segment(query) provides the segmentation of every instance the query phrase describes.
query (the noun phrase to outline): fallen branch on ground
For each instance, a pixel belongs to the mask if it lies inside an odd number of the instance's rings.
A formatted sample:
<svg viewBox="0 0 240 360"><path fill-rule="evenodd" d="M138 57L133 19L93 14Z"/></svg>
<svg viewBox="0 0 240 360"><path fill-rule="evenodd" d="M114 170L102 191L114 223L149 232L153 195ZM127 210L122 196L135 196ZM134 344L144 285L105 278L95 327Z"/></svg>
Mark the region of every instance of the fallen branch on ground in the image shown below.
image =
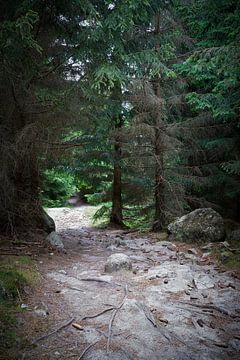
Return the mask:
<svg viewBox="0 0 240 360"><path fill-rule="evenodd" d="M126 284L124 289L125 293L125 294L123 299L119 306L116 308L114 310L109 323L108 329L108 333L107 348L107 353L109 353L110 348L110 344L112 332L112 326L117 313L122 307L128 295L128 288Z"/></svg>
<svg viewBox="0 0 240 360"><path fill-rule="evenodd" d="M120 284L111 282L111 281L106 280L98 278L81 278L77 280L86 281L90 281L104 283L115 286L115 285L118 286L123 286Z"/></svg>
<svg viewBox="0 0 240 360"><path fill-rule="evenodd" d="M79 289L75 287L67 286L66 287L68 288L75 291L84 292L84 290Z"/></svg>
<svg viewBox="0 0 240 360"><path fill-rule="evenodd" d="M34 344L51 336L68 326L76 319L74 318L72 318L64 324L60 326L56 329L48 334L42 336L33 341L32 344Z"/></svg>
<svg viewBox="0 0 240 360"><path fill-rule="evenodd" d="M100 340L98 340L94 342L86 347L83 351L78 359L79 360L83 359L84 356L90 348L97 344Z"/></svg>
<svg viewBox="0 0 240 360"><path fill-rule="evenodd" d="M106 309L99 313L95 315L86 316L81 319L82 321L88 319L92 319L102 315L105 313L113 310L117 308L116 307L113 307Z"/></svg>

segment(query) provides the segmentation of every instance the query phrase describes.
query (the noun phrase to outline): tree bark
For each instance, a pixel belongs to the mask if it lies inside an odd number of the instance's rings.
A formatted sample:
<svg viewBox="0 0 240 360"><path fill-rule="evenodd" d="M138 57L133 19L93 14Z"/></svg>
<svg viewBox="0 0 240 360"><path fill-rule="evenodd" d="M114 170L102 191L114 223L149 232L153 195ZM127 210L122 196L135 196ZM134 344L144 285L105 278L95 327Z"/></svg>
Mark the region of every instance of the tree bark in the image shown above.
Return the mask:
<svg viewBox="0 0 240 360"><path fill-rule="evenodd" d="M121 139L120 134L118 133L115 137L114 150L114 158L113 181L112 204L111 216L110 214L110 222L111 224L123 226L122 201L122 172L121 159L122 155L121 146ZM115 125L115 129L119 132L119 129L120 130L123 125L123 121L121 116L121 114L117 120L116 119Z"/></svg>
<svg viewBox="0 0 240 360"><path fill-rule="evenodd" d="M154 138L155 144L155 195L154 193L155 201L155 213L154 218L153 229L154 231L158 231L162 230L164 223L164 171L163 167L162 144L162 136L161 131L160 129L156 127L155 132L155 140Z"/></svg>
<svg viewBox="0 0 240 360"><path fill-rule="evenodd" d="M161 130L162 114L156 114L156 119L160 118L161 122L156 120L155 127L154 145L155 153L154 152L155 158L155 191L154 195L155 205L155 211L153 227L152 227L154 231L159 231L163 229L164 223L164 175L163 152L163 134ZM160 99L161 95L160 86L160 79L157 75L153 83L153 87L155 95ZM160 14L157 14L156 18L155 33L157 36L160 32ZM160 48L160 44L156 44L156 49ZM163 108L157 111L163 111Z"/></svg>

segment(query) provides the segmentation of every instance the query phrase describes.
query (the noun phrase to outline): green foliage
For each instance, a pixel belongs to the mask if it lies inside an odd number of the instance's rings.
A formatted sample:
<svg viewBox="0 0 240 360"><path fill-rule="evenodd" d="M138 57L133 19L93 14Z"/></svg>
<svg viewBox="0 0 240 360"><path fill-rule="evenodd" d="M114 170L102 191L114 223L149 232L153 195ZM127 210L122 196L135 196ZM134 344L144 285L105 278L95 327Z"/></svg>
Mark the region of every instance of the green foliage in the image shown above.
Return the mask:
<svg viewBox="0 0 240 360"><path fill-rule="evenodd" d="M62 170L54 169L49 170L45 170L42 176L42 192L41 194L42 198L43 206L48 207L60 207L66 205L66 200L73 194L78 191L78 186L79 180L71 174Z"/></svg>
<svg viewBox="0 0 240 360"><path fill-rule="evenodd" d="M193 139L191 143L193 151L182 153L182 158L185 158L185 164L191 169L187 174L189 183L187 188L190 195L194 195L222 207L223 214L232 211L224 209L230 205L233 209L231 214L236 213L240 203L239 170L239 141L240 77L240 48L239 44L240 34L240 3L234 0L208 1L193 0L190 6L186 6L184 2L178 1L177 9L181 17L185 22L189 32L196 40L194 52L182 63L174 67L181 75L188 79L189 88L185 98L191 109L192 126L191 131ZM183 112L183 123L186 116ZM196 189L194 182L199 184ZM202 155L198 157L197 152ZM220 191L222 196L218 197Z"/></svg>
<svg viewBox="0 0 240 360"><path fill-rule="evenodd" d="M93 217L94 224L101 220L102 223L102 221L107 223L109 220L112 204L113 203L109 202L101 206L95 213Z"/></svg>

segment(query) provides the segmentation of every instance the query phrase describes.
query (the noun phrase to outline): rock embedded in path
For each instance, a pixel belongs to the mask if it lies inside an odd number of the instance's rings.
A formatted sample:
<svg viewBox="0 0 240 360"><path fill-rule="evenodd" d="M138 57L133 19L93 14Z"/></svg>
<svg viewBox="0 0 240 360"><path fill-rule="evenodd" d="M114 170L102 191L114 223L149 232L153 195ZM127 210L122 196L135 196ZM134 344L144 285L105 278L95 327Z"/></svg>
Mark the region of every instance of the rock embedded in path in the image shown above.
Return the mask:
<svg viewBox="0 0 240 360"><path fill-rule="evenodd" d="M46 240L51 246L59 251L65 252L63 251L65 251L63 242L60 236L54 231L47 236Z"/></svg>
<svg viewBox="0 0 240 360"><path fill-rule="evenodd" d="M132 263L130 257L126 255L121 253L116 253L118 254L113 254L110 256L109 256L105 265L105 272L112 273L110 272L118 271L123 269L127 270L131 270L132 268Z"/></svg>
<svg viewBox="0 0 240 360"><path fill-rule="evenodd" d="M214 210L210 208L200 208L202 209L197 209L177 219L168 226L168 230L170 233L170 239L172 240L184 242L191 243L206 241L211 241L213 242L222 240L225 236L225 232L223 218Z"/></svg>

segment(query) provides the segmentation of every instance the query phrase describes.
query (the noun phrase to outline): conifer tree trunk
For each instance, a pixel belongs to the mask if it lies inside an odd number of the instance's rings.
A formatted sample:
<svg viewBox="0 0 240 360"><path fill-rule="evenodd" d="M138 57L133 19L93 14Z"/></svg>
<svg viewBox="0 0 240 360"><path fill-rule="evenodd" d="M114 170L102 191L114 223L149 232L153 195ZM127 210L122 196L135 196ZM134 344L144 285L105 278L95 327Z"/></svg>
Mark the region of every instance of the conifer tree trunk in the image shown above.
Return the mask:
<svg viewBox="0 0 240 360"><path fill-rule="evenodd" d="M164 174L163 167L162 144L162 140L161 139L162 135L160 129L156 126L155 133L155 172L155 211L153 229L154 231L158 231L162 229L164 221L164 212L163 208L164 202L164 182L163 178Z"/></svg>
<svg viewBox="0 0 240 360"><path fill-rule="evenodd" d="M155 129L154 144L155 154L154 152L155 158L155 192L154 196L155 204L155 211L153 227L153 231L158 231L163 228L164 218L164 212L163 208L164 202L164 179L163 156L163 142L160 124L157 119L161 118L163 114L159 113L156 117ZM160 99L161 95L160 88L160 80L157 75L153 83L154 92L156 96ZM157 36L160 32L160 14L157 14L156 19L156 23L155 32ZM160 46L158 43L156 47L157 50Z"/></svg>
<svg viewBox="0 0 240 360"><path fill-rule="evenodd" d="M121 150L121 140L119 132L115 137L114 150L114 158L113 181L112 204L112 208L110 217L110 221L112 224L119 225L123 225L122 202L122 176L121 155L122 157ZM115 123L115 127L117 131L119 131L123 125L123 121L121 116L119 116Z"/></svg>

